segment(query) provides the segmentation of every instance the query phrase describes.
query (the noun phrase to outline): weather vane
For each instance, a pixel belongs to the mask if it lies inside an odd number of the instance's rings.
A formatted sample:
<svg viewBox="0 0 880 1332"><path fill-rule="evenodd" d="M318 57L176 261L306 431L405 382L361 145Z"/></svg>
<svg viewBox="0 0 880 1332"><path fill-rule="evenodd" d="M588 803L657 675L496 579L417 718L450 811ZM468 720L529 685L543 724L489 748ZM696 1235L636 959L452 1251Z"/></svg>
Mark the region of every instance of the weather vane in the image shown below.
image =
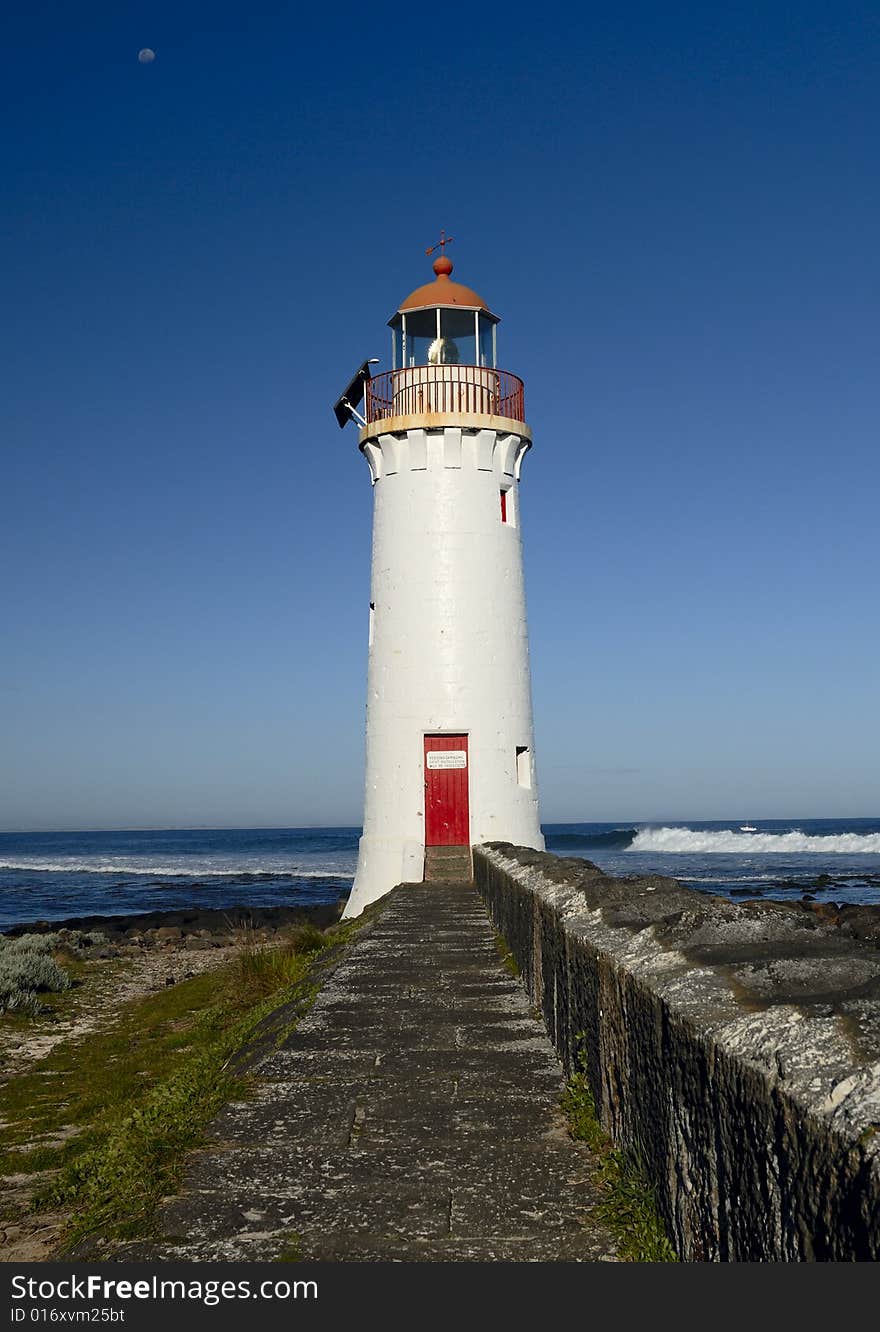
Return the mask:
<svg viewBox="0 0 880 1332"><path fill-rule="evenodd" d="M453 237L446 237L445 231L441 230L441 238L439 242L426 250L426 255L430 256L435 250L440 249L442 254L445 254L445 246L452 243Z"/></svg>

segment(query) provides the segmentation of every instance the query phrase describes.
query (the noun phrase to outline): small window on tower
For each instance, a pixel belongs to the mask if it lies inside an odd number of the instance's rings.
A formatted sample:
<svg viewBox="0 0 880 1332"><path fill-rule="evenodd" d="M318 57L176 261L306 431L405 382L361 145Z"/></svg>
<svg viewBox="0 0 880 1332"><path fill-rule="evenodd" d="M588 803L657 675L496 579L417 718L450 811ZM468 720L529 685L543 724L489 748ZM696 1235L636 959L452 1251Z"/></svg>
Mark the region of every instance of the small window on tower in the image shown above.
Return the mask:
<svg viewBox="0 0 880 1332"><path fill-rule="evenodd" d="M528 747L516 746L516 771L518 784L522 787L531 788L532 783L530 750Z"/></svg>
<svg viewBox="0 0 880 1332"><path fill-rule="evenodd" d="M508 521L508 502L507 491L502 489L500 493L501 522L506 524Z"/></svg>
<svg viewBox="0 0 880 1332"><path fill-rule="evenodd" d="M369 626L368 645L373 646L374 636L375 604L370 602L369 609Z"/></svg>
<svg viewBox="0 0 880 1332"><path fill-rule="evenodd" d="M506 488L500 490L500 498L501 520L504 525L516 526L514 504L514 499L512 488Z"/></svg>

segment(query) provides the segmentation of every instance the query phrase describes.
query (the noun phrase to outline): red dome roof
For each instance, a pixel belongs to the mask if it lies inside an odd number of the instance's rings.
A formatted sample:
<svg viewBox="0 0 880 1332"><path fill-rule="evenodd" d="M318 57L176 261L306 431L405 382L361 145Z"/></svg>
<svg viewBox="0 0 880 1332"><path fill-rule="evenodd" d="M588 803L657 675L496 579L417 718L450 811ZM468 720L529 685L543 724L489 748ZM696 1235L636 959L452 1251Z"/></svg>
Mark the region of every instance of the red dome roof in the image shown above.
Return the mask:
<svg viewBox="0 0 880 1332"><path fill-rule="evenodd" d="M484 300L471 289L449 279L454 266L447 256L441 255L434 261L433 268L436 276L434 281L421 286L411 293L398 308L398 313L414 310L442 306L457 306L465 309L490 311Z"/></svg>

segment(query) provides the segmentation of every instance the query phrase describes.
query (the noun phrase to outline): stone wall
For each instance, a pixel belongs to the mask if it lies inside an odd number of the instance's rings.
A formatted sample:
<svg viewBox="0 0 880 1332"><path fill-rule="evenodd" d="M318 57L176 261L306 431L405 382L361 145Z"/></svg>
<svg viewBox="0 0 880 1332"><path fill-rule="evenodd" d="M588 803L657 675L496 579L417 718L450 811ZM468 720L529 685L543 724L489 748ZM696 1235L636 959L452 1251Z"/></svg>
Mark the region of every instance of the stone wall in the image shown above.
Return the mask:
<svg viewBox="0 0 880 1332"><path fill-rule="evenodd" d="M617 1144L639 1151L679 1256L689 1261L870 1260L880 1258L880 950L796 903L734 902L693 891L668 878L610 879L590 863L495 843L474 850L475 879L498 931L503 934L567 1070L576 1070L581 1052L603 1124Z"/></svg>

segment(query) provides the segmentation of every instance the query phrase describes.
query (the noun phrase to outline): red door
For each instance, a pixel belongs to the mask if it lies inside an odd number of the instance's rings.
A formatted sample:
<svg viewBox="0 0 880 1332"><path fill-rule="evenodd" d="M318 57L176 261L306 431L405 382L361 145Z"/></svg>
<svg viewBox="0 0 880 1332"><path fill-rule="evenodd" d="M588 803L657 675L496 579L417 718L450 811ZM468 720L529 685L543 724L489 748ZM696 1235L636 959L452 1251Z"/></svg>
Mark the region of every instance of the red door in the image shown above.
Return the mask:
<svg viewBox="0 0 880 1332"><path fill-rule="evenodd" d="M457 845L470 846L468 783L468 735L426 735L424 739L425 759L425 846Z"/></svg>

